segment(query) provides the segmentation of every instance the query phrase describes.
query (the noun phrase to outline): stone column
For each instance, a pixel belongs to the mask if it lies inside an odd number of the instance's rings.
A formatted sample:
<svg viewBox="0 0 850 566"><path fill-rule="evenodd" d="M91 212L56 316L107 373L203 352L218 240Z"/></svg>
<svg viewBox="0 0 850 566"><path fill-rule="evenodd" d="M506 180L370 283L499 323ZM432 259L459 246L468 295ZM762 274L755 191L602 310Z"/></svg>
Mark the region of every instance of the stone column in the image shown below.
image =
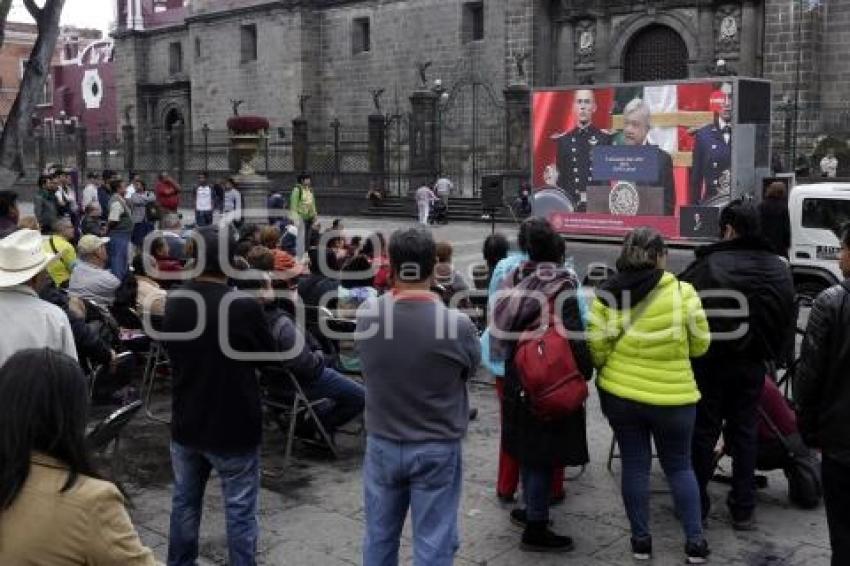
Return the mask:
<svg viewBox="0 0 850 566"><path fill-rule="evenodd" d="M610 67L610 46L611 40L610 36L611 22L611 18L607 13L603 12L598 15L596 19L596 35L594 43L594 54L595 68L594 79L596 83L605 82L617 82L622 80L623 68L618 64L617 68Z"/></svg>
<svg viewBox="0 0 850 566"><path fill-rule="evenodd" d="M368 116L368 149L369 171L373 178L380 178L382 181L385 174L386 166L385 117L379 114L373 114Z"/></svg>
<svg viewBox="0 0 850 566"><path fill-rule="evenodd" d="M527 85L512 85L504 90L506 119L506 154L505 170L511 172L529 172L529 158L530 106L530 92Z"/></svg>
<svg viewBox="0 0 850 566"><path fill-rule="evenodd" d="M409 150L410 154L409 165L410 170L409 183L409 189L411 193L424 184L431 184L435 179L439 169L437 147L437 112L438 94L424 89L413 93L410 99L412 111L410 123Z"/></svg>
<svg viewBox="0 0 850 566"><path fill-rule="evenodd" d="M129 172L135 170L135 131L132 124L125 124L122 128L122 136L124 159L124 169Z"/></svg>
<svg viewBox="0 0 850 566"><path fill-rule="evenodd" d="M302 117L293 120L293 141L292 145L293 157L293 167L296 173L299 174L306 171L308 167L308 121Z"/></svg>
<svg viewBox="0 0 850 566"><path fill-rule="evenodd" d="M715 58L715 43L714 20L714 14L712 6L703 4L699 8L699 52L697 68L700 77L709 74L708 68L714 66Z"/></svg>

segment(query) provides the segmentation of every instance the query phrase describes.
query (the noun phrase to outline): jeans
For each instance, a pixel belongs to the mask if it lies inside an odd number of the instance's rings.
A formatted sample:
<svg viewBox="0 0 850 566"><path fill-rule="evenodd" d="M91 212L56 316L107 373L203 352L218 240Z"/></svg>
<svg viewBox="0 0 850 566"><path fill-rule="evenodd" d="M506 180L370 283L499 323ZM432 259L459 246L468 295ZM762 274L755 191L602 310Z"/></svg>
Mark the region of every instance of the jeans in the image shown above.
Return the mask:
<svg viewBox="0 0 850 566"><path fill-rule="evenodd" d="M234 455L216 454L187 447L172 441L170 450L174 475L174 487L169 536L167 566L194 566L198 556L198 542L204 493L211 471L215 470L221 479L225 510L229 566L254 566L259 531L258 520L258 496L260 481L259 448L243 454Z"/></svg>
<svg viewBox="0 0 850 566"><path fill-rule="evenodd" d="M430 210L430 203L427 201L417 201L417 207L418 211L419 223L427 225L428 223L428 217Z"/></svg>
<svg viewBox="0 0 850 566"><path fill-rule="evenodd" d="M713 475L716 462L714 451L721 432L733 462L732 487L728 500L729 507L734 519L745 520L752 515L756 502L755 472L757 456L757 433L758 417L757 408L764 384L765 367L761 362L734 360L724 366L695 359L693 364L699 389L702 396L697 406L697 415L693 439L693 466L699 483L703 518L708 515L710 508L707 486Z"/></svg>
<svg viewBox="0 0 850 566"><path fill-rule="evenodd" d="M850 466L825 455L822 459L822 475L823 493L832 552L831 566L844 566L850 563Z"/></svg>
<svg viewBox="0 0 850 566"><path fill-rule="evenodd" d="M213 211L204 211L196 210L195 213L196 221L196 225L199 227L211 225L213 220Z"/></svg>
<svg viewBox="0 0 850 566"><path fill-rule="evenodd" d="M108 259L109 269L114 276L122 281L129 271L129 267L128 248L131 234L128 232L116 232L114 231L109 233L109 241L107 245L109 258Z"/></svg>
<svg viewBox="0 0 850 566"><path fill-rule="evenodd" d="M317 415L329 433L342 426L363 412L365 403L365 391L362 385L330 368L325 368L322 374L316 380L300 384L308 400L327 399L332 401L332 406L328 407L325 403L316 406Z"/></svg>
<svg viewBox="0 0 850 566"><path fill-rule="evenodd" d="M548 522L549 518L549 512L550 496L552 480L552 467L547 467L541 468L522 465L520 471L524 497L526 505L527 520L530 522Z"/></svg>
<svg viewBox="0 0 850 566"><path fill-rule="evenodd" d="M621 452L622 470L622 494L633 537L638 540L650 538L649 519L650 474L652 455L652 439L655 443L659 459L671 489L677 514L682 525L687 541L699 543L703 538L698 484L691 463L691 440L694 428L696 409L694 405L678 406L655 406L624 399L600 390L600 398L602 410L612 427Z"/></svg>
<svg viewBox="0 0 850 566"><path fill-rule="evenodd" d="M387 439L370 434L368 438L363 472L366 526L363 551L363 566L394 566L398 564L399 539L409 507L412 519L414 566L451 566L459 544L457 518L462 486L462 452L460 440L417 442L404 442Z"/></svg>

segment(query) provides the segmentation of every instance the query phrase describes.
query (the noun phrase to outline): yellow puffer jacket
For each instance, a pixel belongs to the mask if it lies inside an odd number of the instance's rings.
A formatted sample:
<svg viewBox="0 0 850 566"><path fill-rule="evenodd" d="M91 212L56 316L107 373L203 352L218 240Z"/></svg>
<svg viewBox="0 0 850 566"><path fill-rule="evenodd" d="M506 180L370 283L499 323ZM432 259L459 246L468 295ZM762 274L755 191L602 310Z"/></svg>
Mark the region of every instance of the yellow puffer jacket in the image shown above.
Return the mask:
<svg viewBox="0 0 850 566"><path fill-rule="evenodd" d="M642 301L629 310L621 310L609 307L598 298L592 304L588 325L588 341L595 366L598 370L598 388L622 398L657 406L680 406L696 403L700 398L689 359L705 354L710 344L710 332L700 298L690 284L678 281L674 274L664 273L653 291ZM631 325L621 339L616 341L624 326ZM640 304L644 301L652 301L645 308Z"/></svg>

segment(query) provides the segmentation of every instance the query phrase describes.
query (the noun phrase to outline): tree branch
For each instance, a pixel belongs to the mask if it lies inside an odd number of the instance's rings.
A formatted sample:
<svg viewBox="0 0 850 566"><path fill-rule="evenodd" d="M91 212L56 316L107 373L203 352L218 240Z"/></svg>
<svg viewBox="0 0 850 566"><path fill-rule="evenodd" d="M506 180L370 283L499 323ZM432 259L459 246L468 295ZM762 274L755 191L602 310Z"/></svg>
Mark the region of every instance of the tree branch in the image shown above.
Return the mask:
<svg viewBox="0 0 850 566"><path fill-rule="evenodd" d="M34 0L23 0L24 5L30 14L37 23L39 23L39 19L43 10L43 9L38 7Z"/></svg>

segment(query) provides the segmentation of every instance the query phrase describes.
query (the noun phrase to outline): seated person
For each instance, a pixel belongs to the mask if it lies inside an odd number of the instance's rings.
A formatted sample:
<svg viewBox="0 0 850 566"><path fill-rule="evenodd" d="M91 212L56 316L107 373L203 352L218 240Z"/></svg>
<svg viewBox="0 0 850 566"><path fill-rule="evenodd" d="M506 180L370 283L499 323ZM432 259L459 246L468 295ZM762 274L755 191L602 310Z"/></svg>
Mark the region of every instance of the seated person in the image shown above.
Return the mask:
<svg viewBox="0 0 850 566"><path fill-rule="evenodd" d="M157 238L151 243L150 256L148 258L155 266L158 271L165 272L179 272L183 270L183 265L181 259L172 256L170 247L165 237ZM182 255L185 251L185 246L178 252Z"/></svg>
<svg viewBox="0 0 850 566"><path fill-rule="evenodd" d="M160 223L161 236L166 242L168 249L168 257L180 261L185 261L187 257L185 249L186 245L186 239L183 234L183 229L179 215L174 213L170 213L164 215Z"/></svg>
<svg viewBox="0 0 850 566"><path fill-rule="evenodd" d="M380 188L379 184L372 182L368 190L366 197L370 202L374 206L378 206L382 201L384 197L383 193Z"/></svg>
<svg viewBox="0 0 850 566"><path fill-rule="evenodd" d="M334 250L320 246L308 249L309 267L309 272L298 281L297 288L300 299L308 306L325 306L329 308L335 308L340 286L338 275L338 258Z"/></svg>
<svg viewBox="0 0 850 566"><path fill-rule="evenodd" d="M365 254L361 252L348 260L342 269L340 290L338 295L337 310L338 315L344 318L353 319L359 306L368 299L377 297L378 293L373 285L374 277L374 270L370 258Z"/></svg>
<svg viewBox="0 0 850 566"><path fill-rule="evenodd" d="M72 273L68 287L71 294L105 305L111 305L115 297L115 292L121 283L106 267L108 256L106 245L109 239L88 234L81 237L77 247L78 260Z"/></svg>
<svg viewBox="0 0 850 566"><path fill-rule="evenodd" d="M452 244L446 241L441 241L436 244L437 263L435 267L435 282L453 294L459 292L468 290L469 286L460 272L455 269L452 262L453 250Z"/></svg>
<svg viewBox="0 0 850 566"><path fill-rule="evenodd" d="M72 272L77 261L76 252L71 242L74 238L75 232L73 222L68 218L60 218L53 223L53 234L44 237L43 248L44 252L49 255L55 255L55 260L48 264L47 271L57 287L66 288Z"/></svg>
<svg viewBox="0 0 850 566"><path fill-rule="evenodd" d="M256 271L261 281L242 281L242 287L261 287L260 301L264 303L266 318L279 351L286 354L283 363L284 368L291 372L303 389L309 401L327 399L331 403L316 405L317 415L330 435L363 412L365 404L365 392L363 386L326 365L324 354L314 341L308 339L296 325L285 310L278 305L273 296L271 277L267 273Z"/></svg>
<svg viewBox="0 0 850 566"><path fill-rule="evenodd" d="M99 236L103 235L104 227L101 216L100 206L96 203L90 203L85 209L83 218L81 219L80 226L80 233L83 235L89 234Z"/></svg>
<svg viewBox="0 0 850 566"><path fill-rule="evenodd" d="M133 303L136 310L139 314L146 313L155 316L163 316L167 293L159 284L159 283L148 275L148 265L157 260L142 254L137 254L132 263L132 267L136 285L136 291Z"/></svg>

